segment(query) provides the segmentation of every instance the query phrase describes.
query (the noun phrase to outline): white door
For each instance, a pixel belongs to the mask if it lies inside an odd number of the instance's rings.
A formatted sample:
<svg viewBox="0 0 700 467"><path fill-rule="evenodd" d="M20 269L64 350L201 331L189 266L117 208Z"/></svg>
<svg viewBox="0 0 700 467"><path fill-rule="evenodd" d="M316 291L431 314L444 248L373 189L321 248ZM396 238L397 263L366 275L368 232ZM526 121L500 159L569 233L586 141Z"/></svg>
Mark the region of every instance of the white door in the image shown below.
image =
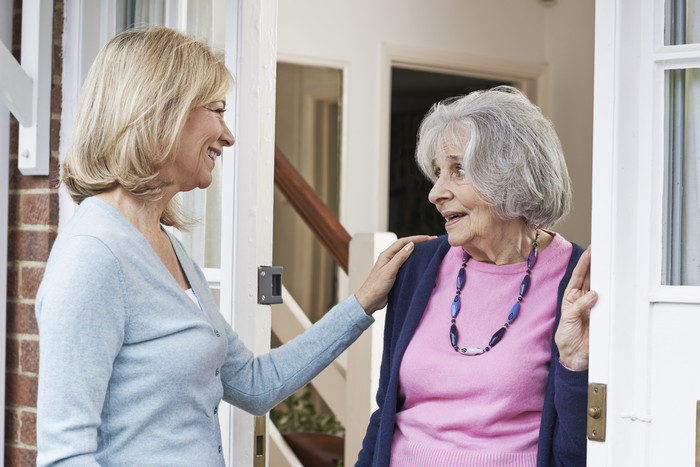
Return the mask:
<svg viewBox="0 0 700 467"><path fill-rule="evenodd" d="M696 462L696 427L700 394L700 367L698 363L700 312L700 182L698 134L700 120L700 20L697 2L682 0L597 0L596 5L596 31L592 228L592 286L601 296L591 315L590 382L607 384L607 408L605 441L588 441L588 466L689 466Z"/></svg>
<svg viewBox="0 0 700 467"><path fill-rule="evenodd" d="M236 138L235 146L225 149L216 170L212 186L206 191L195 190L183 196L183 204L203 222L181 237L190 254L202 268L219 303L221 312L250 349L257 354L268 352L270 341L270 306L257 304L257 266L270 265L272 257L272 237L276 31L277 2L249 0L168 1L112 0L101 1L67 0L65 5L64 48L64 94L60 158L64 157L80 86L97 52L117 32L132 23L164 25L209 38L215 48L224 53L227 66L235 76L236 84L227 97L226 121ZM266 449L266 421L222 403L220 414L224 453L228 466L264 466ZM59 226L71 217L75 206L62 189Z"/></svg>

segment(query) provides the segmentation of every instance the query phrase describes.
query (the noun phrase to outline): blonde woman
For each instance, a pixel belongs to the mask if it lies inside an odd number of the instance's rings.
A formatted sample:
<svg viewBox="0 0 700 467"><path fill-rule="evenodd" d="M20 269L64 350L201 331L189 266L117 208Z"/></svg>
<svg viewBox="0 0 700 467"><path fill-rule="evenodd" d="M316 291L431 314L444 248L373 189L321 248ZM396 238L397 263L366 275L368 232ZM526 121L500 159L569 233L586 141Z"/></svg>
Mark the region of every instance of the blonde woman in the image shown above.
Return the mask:
<svg viewBox="0 0 700 467"><path fill-rule="evenodd" d="M183 217L174 201L177 193L210 186L215 161L236 141L223 120L225 96L233 80L227 68L205 45L168 28L129 30L112 39L99 54L85 82L61 181L80 207L55 241L37 297L36 311L40 332L40 363L37 424L39 465L224 465L217 413L222 400L259 415L305 384L357 338L373 321L372 312L383 306L397 270L423 236L399 240L382 254L366 283L300 337L266 355L254 357L220 315L201 271L178 242L162 226L182 227Z"/></svg>

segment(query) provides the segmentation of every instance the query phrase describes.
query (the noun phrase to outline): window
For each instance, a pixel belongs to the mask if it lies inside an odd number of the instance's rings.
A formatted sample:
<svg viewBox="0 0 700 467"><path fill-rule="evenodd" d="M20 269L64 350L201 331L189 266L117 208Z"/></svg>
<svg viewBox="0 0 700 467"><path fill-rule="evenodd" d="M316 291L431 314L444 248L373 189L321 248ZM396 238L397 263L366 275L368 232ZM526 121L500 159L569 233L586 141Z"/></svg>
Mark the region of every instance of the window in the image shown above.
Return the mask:
<svg viewBox="0 0 700 467"><path fill-rule="evenodd" d="M686 44L700 42L700 3L693 0L666 0L665 19L663 60L658 60L663 69L665 86L664 95L665 198L664 260L662 266L662 284L700 286L700 142L697 137L697 130L700 126L700 52L697 47Z"/></svg>

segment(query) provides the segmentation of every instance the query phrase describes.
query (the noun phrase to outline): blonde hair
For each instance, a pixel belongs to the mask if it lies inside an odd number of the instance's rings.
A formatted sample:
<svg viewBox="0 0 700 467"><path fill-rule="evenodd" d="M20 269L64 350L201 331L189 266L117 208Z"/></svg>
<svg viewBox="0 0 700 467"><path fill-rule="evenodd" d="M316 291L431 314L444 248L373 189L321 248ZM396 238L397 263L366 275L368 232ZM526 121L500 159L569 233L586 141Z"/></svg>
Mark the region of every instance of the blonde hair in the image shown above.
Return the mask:
<svg viewBox="0 0 700 467"><path fill-rule="evenodd" d="M73 200L79 204L86 198L120 185L136 197L145 200L156 200L162 198L163 190L170 182L159 176L159 170L169 162L170 156L177 148L180 133L191 110L224 97L233 82L232 76L224 64L207 45L172 29L161 27L131 29L117 35L101 50L91 68L82 89L70 143L63 166L62 181ZM174 197L163 213L160 221L164 224L182 228L184 221Z"/></svg>
<svg viewBox="0 0 700 467"><path fill-rule="evenodd" d="M503 219L523 218L527 224L550 227L567 215L570 210L572 199L571 184L561 145L553 125L523 93L513 87L501 86L492 89L473 92L468 95L452 98L435 104L425 117L419 128L416 160L422 172L434 183L436 179L433 169L434 158L441 153L444 142L451 142L463 148L463 163L467 180L497 216Z"/></svg>

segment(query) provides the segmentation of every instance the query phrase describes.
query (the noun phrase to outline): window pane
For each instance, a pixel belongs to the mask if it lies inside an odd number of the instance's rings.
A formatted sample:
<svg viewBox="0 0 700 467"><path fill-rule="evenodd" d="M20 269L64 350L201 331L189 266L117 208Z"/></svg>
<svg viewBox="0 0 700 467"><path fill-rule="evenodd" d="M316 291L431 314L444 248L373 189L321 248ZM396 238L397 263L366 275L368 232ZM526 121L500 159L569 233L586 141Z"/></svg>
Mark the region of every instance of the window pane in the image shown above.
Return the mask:
<svg viewBox="0 0 700 467"><path fill-rule="evenodd" d="M676 45L696 43L700 43L700 1L696 0L666 0L665 10L665 45Z"/></svg>
<svg viewBox="0 0 700 467"><path fill-rule="evenodd" d="M666 181L665 232L664 247L663 282L667 285L700 285L700 148L696 130L700 124L700 69L687 69L666 71L665 119L666 123L665 140Z"/></svg>

